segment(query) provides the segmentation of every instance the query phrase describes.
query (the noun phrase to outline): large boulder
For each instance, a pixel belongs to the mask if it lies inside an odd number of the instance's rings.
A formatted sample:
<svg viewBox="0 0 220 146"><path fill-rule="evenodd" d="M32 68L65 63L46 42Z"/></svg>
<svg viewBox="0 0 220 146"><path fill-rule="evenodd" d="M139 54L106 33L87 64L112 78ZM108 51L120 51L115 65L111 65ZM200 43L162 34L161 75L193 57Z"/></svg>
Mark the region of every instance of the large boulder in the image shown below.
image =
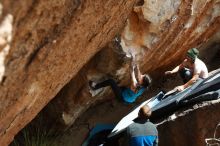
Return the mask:
<svg viewBox="0 0 220 146"><path fill-rule="evenodd" d="M2 64L5 69L1 77L0 94L0 146L8 145L19 130L20 130L36 116L39 111L56 96L51 113L55 110L54 114L58 115L62 122L67 125L71 125L80 114L99 100L106 100L109 96L110 90L106 90L95 93L89 91L88 84L88 80L100 80L110 76L118 79L121 85L128 85L129 79L128 64L125 55L131 53L137 56L138 63L141 64L141 70L153 74L156 79L163 73L163 70L175 65L180 62L188 48L194 47L198 47L201 51L208 42L219 41L219 39L210 39L216 36L219 26L219 11L220 7L219 0L205 1L207 0L176 0L156 1L152 0L138 1L135 5L135 0L126 1L122 0L115 1L113 0L103 1L99 0L91 1L52 0L46 1L34 1L22 0L14 1L2 0L3 10L0 20L3 20L8 14L12 15L13 20L11 37L6 44L10 44L10 49L6 58L3 59L4 63ZM113 39L118 33L121 39ZM113 40L114 43L109 43Z"/></svg>
<svg viewBox="0 0 220 146"><path fill-rule="evenodd" d="M13 17L13 29L12 40L9 52L5 60L4 65L6 69L1 83L0 92L0 145L3 146L7 145L12 141L15 134L34 118L37 114L60 90L67 83L78 74L80 69L102 48L109 42L122 27L133 7L135 0L128 1L122 0L117 1L111 0L106 2L101 0L93 1L50 0L48 1L12 1L4 0L0 2L3 4L3 17L10 13Z"/></svg>

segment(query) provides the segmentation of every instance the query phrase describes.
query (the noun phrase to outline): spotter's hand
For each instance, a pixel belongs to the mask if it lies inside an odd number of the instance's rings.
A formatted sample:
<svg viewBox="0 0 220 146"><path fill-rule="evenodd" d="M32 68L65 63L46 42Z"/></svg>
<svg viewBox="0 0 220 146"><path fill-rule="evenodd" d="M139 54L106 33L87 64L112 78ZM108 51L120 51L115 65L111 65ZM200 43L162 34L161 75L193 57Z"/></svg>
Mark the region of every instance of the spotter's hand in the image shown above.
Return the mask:
<svg viewBox="0 0 220 146"><path fill-rule="evenodd" d="M185 89L183 85L179 86L178 85L175 89L180 92L184 90Z"/></svg>

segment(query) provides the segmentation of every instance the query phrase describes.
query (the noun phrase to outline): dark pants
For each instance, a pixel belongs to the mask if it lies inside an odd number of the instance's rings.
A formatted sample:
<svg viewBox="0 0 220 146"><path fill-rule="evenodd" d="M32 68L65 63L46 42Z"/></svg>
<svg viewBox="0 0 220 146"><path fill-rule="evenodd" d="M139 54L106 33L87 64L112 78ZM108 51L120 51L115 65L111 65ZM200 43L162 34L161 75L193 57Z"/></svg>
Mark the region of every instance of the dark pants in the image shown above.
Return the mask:
<svg viewBox="0 0 220 146"><path fill-rule="evenodd" d="M184 68L180 70L179 73L184 83L186 83L191 79L192 79L193 74L191 70L187 68Z"/></svg>
<svg viewBox="0 0 220 146"><path fill-rule="evenodd" d="M122 88L118 86L116 82L112 79L107 79L109 80L106 80L102 82L95 85L94 89L97 89L109 86L111 87L116 97L120 99L124 99L122 97Z"/></svg>

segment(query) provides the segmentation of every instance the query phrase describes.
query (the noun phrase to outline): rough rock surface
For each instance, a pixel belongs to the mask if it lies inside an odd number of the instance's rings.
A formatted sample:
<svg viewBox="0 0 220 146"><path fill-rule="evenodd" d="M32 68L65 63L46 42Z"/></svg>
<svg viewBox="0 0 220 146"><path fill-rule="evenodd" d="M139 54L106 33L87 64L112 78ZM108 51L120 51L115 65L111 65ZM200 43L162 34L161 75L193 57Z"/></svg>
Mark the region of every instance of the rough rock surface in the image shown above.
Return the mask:
<svg viewBox="0 0 220 146"><path fill-rule="evenodd" d="M12 40L9 53L4 63L6 69L2 82L1 80L0 95L0 145L3 146L7 145L12 141L15 134L36 116L36 115L59 91L64 85L77 75L79 71L89 60L93 56L110 40L119 32L128 16L134 4L134 0L128 1L122 0L116 1L112 0L104 1L99 0L95 1L85 0L80 1L62 0L55 0L43 1L39 0L33 1L13 1L3 0L3 16L9 13L13 15L13 31Z"/></svg>
<svg viewBox="0 0 220 146"><path fill-rule="evenodd" d="M134 11L128 21L128 24L125 28L122 34L122 43L124 50L128 52L131 47L135 48L134 53L143 56L142 60L144 59L143 65L145 70L154 70L168 65L175 61L179 61L179 59L183 57L185 52L192 47L199 47L199 48L207 42L213 34L217 33L219 25L219 19L220 4L218 0L209 1L205 0L188 0L184 1L174 0L157 1L151 0L145 0L143 6L138 6L134 7Z"/></svg>
<svg viewBox="0 0 220 146"><path fill-rule="evenodd" d="M218 1L207 2L203 1L173 1L157 1L156 3L153 1L140 1L134 8L121 35L121 43L122 48L118 47L116 40L112 42L101 50L85 67L79 72L77 76L70 81L61 91L51 103L48 107L50 113L57 113L50 116L62 117L61 122L65 125L71 125L79 115L98 100L102 100L114 96L110 90L106 89L102 90L97 93L92 92L92 98L88 86L88 80L93 80L98 82L110 76L119 80L120 85L128 85L129 81L129 73L127 60L124 56L130 53L136 56L143 72L149 72L156 80L161 79L157 77L162 74L165 69L170 69L179 63L184 56L188 48L193 47L199 47L201 53L201 57L207 64L210 70L216 69L219 65L219 60L218 58L220 42L220 33L218 29L219 23L219 17L217 13L220 9ZM195 31L203 25L201 32ZM188 39L190 35L192 39ZM148 15L151 14L152 18ZM159 7L162 9L157 9Z"/></svg>
<svg viewBox="0 0 220 146"><path fill-rule="evenodd" d="M55 100L48 106L48 111L51 111L51 116L57 117L66 125L70 126L80 114L99 100L106 100L110 95L111 91L106 89L97 93L90 93L88 87L88 80L93 80L98 81L110 76L118 79L121 85L128 85L128 65L123 55L130 53L137 55L137 60L141 65L142 71L154 73L154 77L158 77L157 71L163 72L168 67L173 66L180 62L188 48L197 47L203 52L207 52L206 48L216 48L211 52L219 52L219 48L220 4L220 0L172 0L158 1L150 0L140 1L134 6L135 0L126 1L122 0L116 1L112 0L104 1L98 0L92 1L88 0L76 1L64 0L34 1L22 0L14 1L2 0L3 8L3 12L0 18L2 22L9 13L13 18L13 27L12 40L0 39L0 47L10 43L10 49L7 57L4 61L5 70L1 80L0 91L0 146L8 145L12 140L15 134L36 116L36 115L48 102L56 96ZM120 33L128 16L127 24L121 34L121 43L122 48L118 47L116 41L109 43L115 35ZM214 56L210 55L206 60L213 60Z"/></svg>
<svg viewBox="0 0 220 146"><path fill-rule="evenodd" d="M191 108L184 111L178 112L173 115L171 115L169 119L164 123L158 126L160 141L160 145L163 146L171 145L174 146L184 146L188 145L193 146L202 146L206 145L205 140L207 138L214 138L214 133L216 126L220 123L219 118L220 114L219 109L220 111L220 100L216 100L214 101L201 103L192 107ZM218 127L216 132L216 136L219 136L220 132ZM174 117L173 119L171 118Z"/></svg>
<svg viewBox="0 0 220 146"><path fill-rule="evenodd" d="M123 57L122 53L128 54L130 52L136 55L140 65L142 65L142 71L151 72L152 75L157 76L156 72L160 72L168 66L174 66L183 58L186 50L191 47L199 47L201 51L201 56L205 61L209 63L213 62L212 59L219 50L219 42L220 38L217 26L219 26L219 18L216 13L219 9L217 1L212 1L211 3L203 1L197 1L193 2L188 1L184 2L175 1L157 2L151 1L152 5L150 8L155 10L148 10L149 1L148 1L137 4L142 6L138 6L134 7L134 10L130 16L124 29L121 35L121 41L122 51L114 46L107 46L95 57L91 60L90 64L96 64L94 65L88 65L87 69L82 70L77 77L77 80L90 79L97 81L99 81L109 75L119 79L123 85L128 84L128 66L125 62L127 61ZM87 82L83 83L81 82L80 88L81 91L75 91L76 87L69 85L63 89L62 98L57 98L58 101L64 98L68 98L68 104L71 109L68 117L74 120L76 116L72 113L79 113L80 109L85 109L86 106L82 107L79 104L77 109L70 103L72 99L81 101L86 105L95 102L88 99L91 95L88 94ZM203 31L199 33L195 31L197 28L201 27L199 23L204 24ZM72 79L69 84L75 84L76 80ZM205 49L209 48L210 53L208 56ZM151 37L153 30L154 38L158 41L154 42L152 36ZM180 27L180 24L185 25L187 24L187 27ZM153 18L147 19L150 13ZM192 35L192 39L188 39L189 35ZM102 98L102 95L94 97ZM215 23L207 20L217 21ZM204 20L201 22L197 20L197 19ZM161 6L161 10L156 8ZM69 96L65 96L65 91ZM211 70L216 68L209 67ZM214 7L216 9L208 9L210 8ZM209 15L203 15L209 12ZM214 25L216 27L211 27L210 25ZM186 42L190 40L191 44ZM61 102L66 102L66 100L62 100ZM205 7L200 7L201 4ZM155 30L152 28L159 28ZM154 45L147 44L154 43ZM173 9L167 9L171 7ZM168 14L172 12L172 15ZM145 16L139 16L147 14ZM191 25L189 25L189 20ZM82 98L77 98L79 96ZM78 96L74 95L78 94Z"/></svg>

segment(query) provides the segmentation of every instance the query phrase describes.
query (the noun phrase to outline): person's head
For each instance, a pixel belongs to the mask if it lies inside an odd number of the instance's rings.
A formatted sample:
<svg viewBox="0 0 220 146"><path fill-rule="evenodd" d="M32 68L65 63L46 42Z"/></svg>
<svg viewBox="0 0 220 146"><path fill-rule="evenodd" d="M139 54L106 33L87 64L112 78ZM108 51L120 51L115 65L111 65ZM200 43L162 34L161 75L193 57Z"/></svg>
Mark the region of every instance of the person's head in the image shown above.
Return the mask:
<svg viewBox="0 0 220 146"><path fill-rule="evenodd" d="M140 84L142 85L140 86L147 87L151 84L152 81L149 75L148 74L144 74L142 78L142 80Z"/></svg>
<svg viewBox="0 0 220 146"><path fill-rule="evenodd" d="M194 63L196 58L198 57L199 53L199 51L195 48L191 48L193 49L189 49L187 52L187 56L186 54L188 60L192 61Z"/></svg>
<svg viewBox="0 0 220 146"><path fill-rule="evenodd" d="M148 119L150 117L152 112L151 109L148 105L144 105L144 106L140 108L138 115L138 117L144 119Z"/></svg>

